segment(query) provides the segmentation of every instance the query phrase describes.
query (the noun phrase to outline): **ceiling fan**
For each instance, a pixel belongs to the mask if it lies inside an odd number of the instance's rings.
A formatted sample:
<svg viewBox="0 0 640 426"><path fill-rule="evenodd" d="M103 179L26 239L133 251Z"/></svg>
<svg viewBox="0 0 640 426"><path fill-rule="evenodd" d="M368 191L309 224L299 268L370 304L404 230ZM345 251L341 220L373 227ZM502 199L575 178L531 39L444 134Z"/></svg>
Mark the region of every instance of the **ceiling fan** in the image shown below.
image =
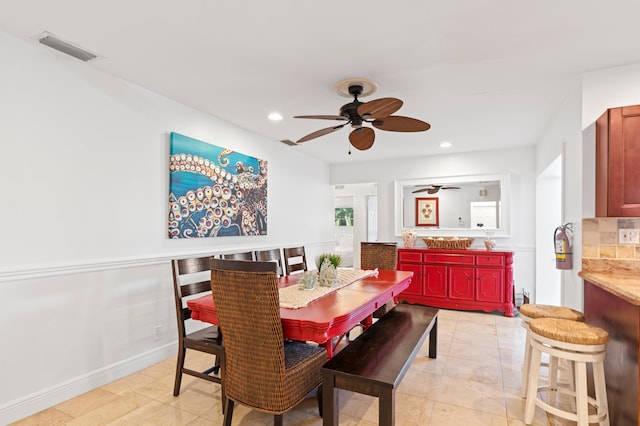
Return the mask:
<svg viewBox="0 0 640 426"><path fill-rule="evenodd" d="M417 189L411 192L414 193L426 192L429 194L435 194L439 192L441 190L460 189L460 187L453 186L433 185L428 186L430 187L425 188Z"/></svg>
<svg viewBox="0 0 640 426"><path fill-rule="evenodd" d="M394 98L381 98L364 103L358 100L358 96L365 96L374 92L377 87L374 82L364 79L359 80L353 79L349 79L339 82L336 86L339 94L346 96L353 96L353 101L342 106L339 111L339 115L307 115L295 116L295 118L333 120L345 122L342 124L322 129L313 132L295 141L299 144L336 131L349 124L353 129L349 135L349 141L356 149L366 150L372 147L375 139L375 132L369 127L364 127L363 123L369 123L374 127L381 130L400 132L414 132L425 131L430 128L430 124L415 118L393 115L404 104L401 100Z"/></svg>

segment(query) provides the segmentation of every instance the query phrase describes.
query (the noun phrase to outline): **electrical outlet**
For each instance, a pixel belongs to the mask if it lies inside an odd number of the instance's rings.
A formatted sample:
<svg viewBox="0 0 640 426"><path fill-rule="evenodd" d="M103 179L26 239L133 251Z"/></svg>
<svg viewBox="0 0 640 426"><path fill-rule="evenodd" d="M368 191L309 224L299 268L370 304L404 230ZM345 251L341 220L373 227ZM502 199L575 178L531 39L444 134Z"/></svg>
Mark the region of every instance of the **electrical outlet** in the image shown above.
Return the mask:
<svg viewBox="0 0 640 426"><path fill-rule="evenodd" d="M640 244L640 229L619 229L619 244Z"/></svg>
<svg viewBox="0 0 640 426"><path fill-rule="evenodd" d="M154 341L159 341L161 338L161 326L159 325L155 327L154 332Z"/></svg>

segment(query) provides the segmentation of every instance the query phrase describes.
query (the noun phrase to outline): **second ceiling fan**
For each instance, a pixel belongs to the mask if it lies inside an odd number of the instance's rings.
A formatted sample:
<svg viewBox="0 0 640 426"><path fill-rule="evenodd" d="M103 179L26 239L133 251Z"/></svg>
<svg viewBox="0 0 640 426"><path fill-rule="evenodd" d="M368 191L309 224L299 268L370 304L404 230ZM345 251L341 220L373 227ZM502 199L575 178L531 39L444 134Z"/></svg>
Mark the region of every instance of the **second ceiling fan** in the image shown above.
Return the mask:
<svg viewBox="0 0 640 426"><path fill-rule="evenodd" d="M429 194L435 194L439 192L441 190L460 189L460 187L452 186L435 185L431 185L428 187L415 190L411 192L414 193L426 192Z"/></svg>
<svg viewBox="0 0 640 426"><path fill-rule="evenodd" d="M355 81L355 79L348 79L338 83L336 86L340 94L353 96L354 100L342 106L339 111L339 115L300 115L293 118L318 119L342 121L345 123L312 132L296 141L299 144L336 131L349 124L353 129L349 135L349 141L356 149L366 150L372 147L375 139L374 130L369 127L364 127L363 123L369 123L374 127L380 130L400 132L414 132L425 131L430 128L430 124L415 118L393 115L404 104L401 100L394 98L381 98L364 103L358 100L358 96L371 94L375 90L376 84L367 80L361 81ZM364 95L365 85L369 86L367 91Z"/></svg>

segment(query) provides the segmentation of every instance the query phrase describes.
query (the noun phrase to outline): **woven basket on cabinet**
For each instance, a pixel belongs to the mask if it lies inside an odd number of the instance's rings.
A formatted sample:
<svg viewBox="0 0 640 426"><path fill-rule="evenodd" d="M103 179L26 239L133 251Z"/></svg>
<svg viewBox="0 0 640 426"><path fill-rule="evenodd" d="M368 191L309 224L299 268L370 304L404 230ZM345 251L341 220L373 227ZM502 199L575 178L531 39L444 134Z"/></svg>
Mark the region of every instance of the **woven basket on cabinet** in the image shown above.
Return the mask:
<svg viewBox="0 0 640 426"><path fill-rule="evenodd" d="M448 238L425 237L423 240L426 246L431 249L461 250L467 249L474 243L474 238Z"/></svg>

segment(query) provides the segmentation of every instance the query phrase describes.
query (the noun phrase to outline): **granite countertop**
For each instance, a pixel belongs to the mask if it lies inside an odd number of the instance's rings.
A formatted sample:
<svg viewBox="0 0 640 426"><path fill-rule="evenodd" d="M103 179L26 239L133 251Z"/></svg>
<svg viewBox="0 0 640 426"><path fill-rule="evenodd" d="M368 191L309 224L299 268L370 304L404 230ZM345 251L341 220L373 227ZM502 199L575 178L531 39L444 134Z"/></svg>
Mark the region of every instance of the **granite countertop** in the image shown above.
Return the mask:
<svg viewBox="0 0 640 426"><path fill-rule="evenodd" d="M579 274L583 279L612 294L634 305L640 306L640 273L635 273L628 271L618 273L614 272L591 272L583 270Z"/></svg>

